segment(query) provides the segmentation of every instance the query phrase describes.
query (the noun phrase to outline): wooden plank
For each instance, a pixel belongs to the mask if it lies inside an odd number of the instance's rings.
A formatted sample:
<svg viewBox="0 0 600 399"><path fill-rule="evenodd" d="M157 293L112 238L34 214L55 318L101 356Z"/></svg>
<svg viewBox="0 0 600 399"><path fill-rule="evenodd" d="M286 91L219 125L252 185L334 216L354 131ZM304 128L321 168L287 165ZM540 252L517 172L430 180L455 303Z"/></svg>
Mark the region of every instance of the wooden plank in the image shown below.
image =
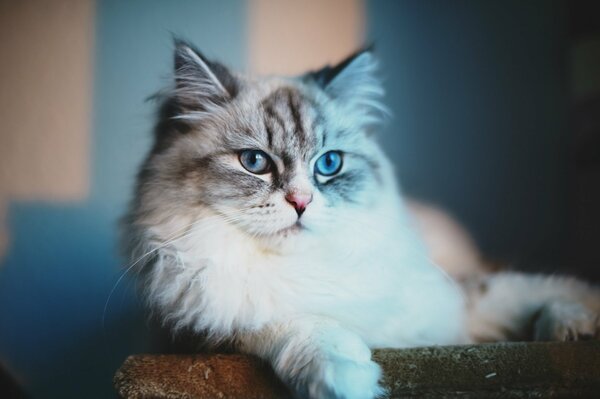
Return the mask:
<svg viewBox="0 0 600 399"><path fill-rule="evenodd" d="M592 397L600 392L600 341L584 341L564 343L502 343L464 346L431 347L396 350L385 349L374 351L373 359L381 365L384 371L383 384L388 390L388 398L425 397L487 398L508 397L518 398L539 397L549 398L578 397ZM289 393L277 379L268 365L253 357L243 355L200 354L196 355L135 355L128 358L115 376L115 386L122 398L198 398L265 399L290 397Z"/></svg>

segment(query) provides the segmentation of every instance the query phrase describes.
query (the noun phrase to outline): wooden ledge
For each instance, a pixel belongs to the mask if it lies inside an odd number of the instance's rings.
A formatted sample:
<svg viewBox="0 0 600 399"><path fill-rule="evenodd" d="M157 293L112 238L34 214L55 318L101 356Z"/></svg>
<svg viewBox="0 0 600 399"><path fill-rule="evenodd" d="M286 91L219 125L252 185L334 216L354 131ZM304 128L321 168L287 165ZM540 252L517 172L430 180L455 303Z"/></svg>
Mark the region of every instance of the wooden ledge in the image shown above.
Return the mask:
<svg viewBox="0 0 600 399"><path fill-rule="evenodd" d="M384 373L383 383L389 390L389 398L423 397L502 398L596 397L600 392L600 341L595 341L563 343L503 343L466 346L431 347L396 350L374 350L373 359L382 366ZM253 399L289 398L290 394L274 375L271 368L258 359L245 355L200 354L196 355L131 355L116 373L114 381L120 397L136 399L142 398Z"/></svg>

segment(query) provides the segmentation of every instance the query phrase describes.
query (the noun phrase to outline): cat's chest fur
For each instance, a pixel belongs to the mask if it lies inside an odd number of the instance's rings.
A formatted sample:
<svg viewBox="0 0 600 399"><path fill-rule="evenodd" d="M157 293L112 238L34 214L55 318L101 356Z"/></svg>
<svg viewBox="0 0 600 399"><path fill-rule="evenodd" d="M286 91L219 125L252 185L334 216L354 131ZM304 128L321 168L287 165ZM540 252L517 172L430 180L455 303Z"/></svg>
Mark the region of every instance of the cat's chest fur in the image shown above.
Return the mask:
<svg viewBox="0 0 600 399"><path fill-rule="evenodd" d="M212 223L196 225L193 233L174 243L175 253L156 263L150 275L152 296L163 310L167 310L175 322L183 326L211 331L218 335L229 334L241 329L258 329L268 323L285 320L303 314L316 314L338 320L360 334L370 346L409 346L460 342L462 338L462 298L450 281L416 248L413 236L384 222L380 235L397 234L398 240L368 239L353 232L342 234L314 245L305 240L299 241L297 247L283 253L268 252L234 227L223 222Z"/></svg>

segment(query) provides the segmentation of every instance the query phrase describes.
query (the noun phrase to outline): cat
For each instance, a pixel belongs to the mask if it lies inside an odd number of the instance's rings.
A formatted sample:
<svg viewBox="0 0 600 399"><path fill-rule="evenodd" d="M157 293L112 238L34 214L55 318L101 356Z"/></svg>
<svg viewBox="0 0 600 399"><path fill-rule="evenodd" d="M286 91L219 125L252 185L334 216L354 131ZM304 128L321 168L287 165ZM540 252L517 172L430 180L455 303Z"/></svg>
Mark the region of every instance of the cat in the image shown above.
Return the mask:
<svg viewBox="0 0 600 399"><path fill-rule="evenodd" d="M476 266L468 273L455 273L455 279L434 263L414 215L397 186L392 166L376 140L376 129L386 110L381 101L384 90L376 75L377 61L369 49L357 52L340 63L293 78L243 76L207 58L187 42L175 40L174 85L157 96L161 102L154 144L139 173L134 198L124 222L127 250L139 275L148 305L175 330L191 330L213 344L228 343L239 351L264 358L297 397L364 399L382 395L380 367L371 360L371 348L458 344L523 337L530 332L535 339L577 339L597 334L600 297L599 290L575 279L507 273L488 273Z"/></svg>

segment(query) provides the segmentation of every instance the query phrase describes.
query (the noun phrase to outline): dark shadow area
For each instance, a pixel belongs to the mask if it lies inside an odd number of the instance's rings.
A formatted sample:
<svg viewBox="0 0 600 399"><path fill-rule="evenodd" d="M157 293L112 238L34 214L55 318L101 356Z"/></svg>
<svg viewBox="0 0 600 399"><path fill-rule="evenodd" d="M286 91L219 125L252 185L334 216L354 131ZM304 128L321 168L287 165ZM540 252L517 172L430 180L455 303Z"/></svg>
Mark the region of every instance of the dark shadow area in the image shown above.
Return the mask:
<svg viewBox="0 0 600 399"><path fill-rule="evenodd" d="M377 43L390 105L395 117L384 130L381 140L397 166L397 173L407 194L434 203L446 209L468 228L488 259L507 263L521 270L570 273L598 281L598 251L594 248L600 237L600 213L598 189L598 130L597 93L572 109L574 82L583 68L571 56L581 37L598 39L597 1L528 1L480 2L463 0L454 2L368 2L369 37ZM590 62L594 48L582 48L581 62Z"/></svg>
<svg viewBox="0 0 600 399"><path fill-rule="evenodd" d="M600 17L600 2L582 0L568 2L569 16L569 30L571 81L570 127L573 139L571 151L570 190L570 206L571 218L569 228L570 236L569 246L570 259L591 278L600 281L600 252L597 247L600 240Z"/></svg>

